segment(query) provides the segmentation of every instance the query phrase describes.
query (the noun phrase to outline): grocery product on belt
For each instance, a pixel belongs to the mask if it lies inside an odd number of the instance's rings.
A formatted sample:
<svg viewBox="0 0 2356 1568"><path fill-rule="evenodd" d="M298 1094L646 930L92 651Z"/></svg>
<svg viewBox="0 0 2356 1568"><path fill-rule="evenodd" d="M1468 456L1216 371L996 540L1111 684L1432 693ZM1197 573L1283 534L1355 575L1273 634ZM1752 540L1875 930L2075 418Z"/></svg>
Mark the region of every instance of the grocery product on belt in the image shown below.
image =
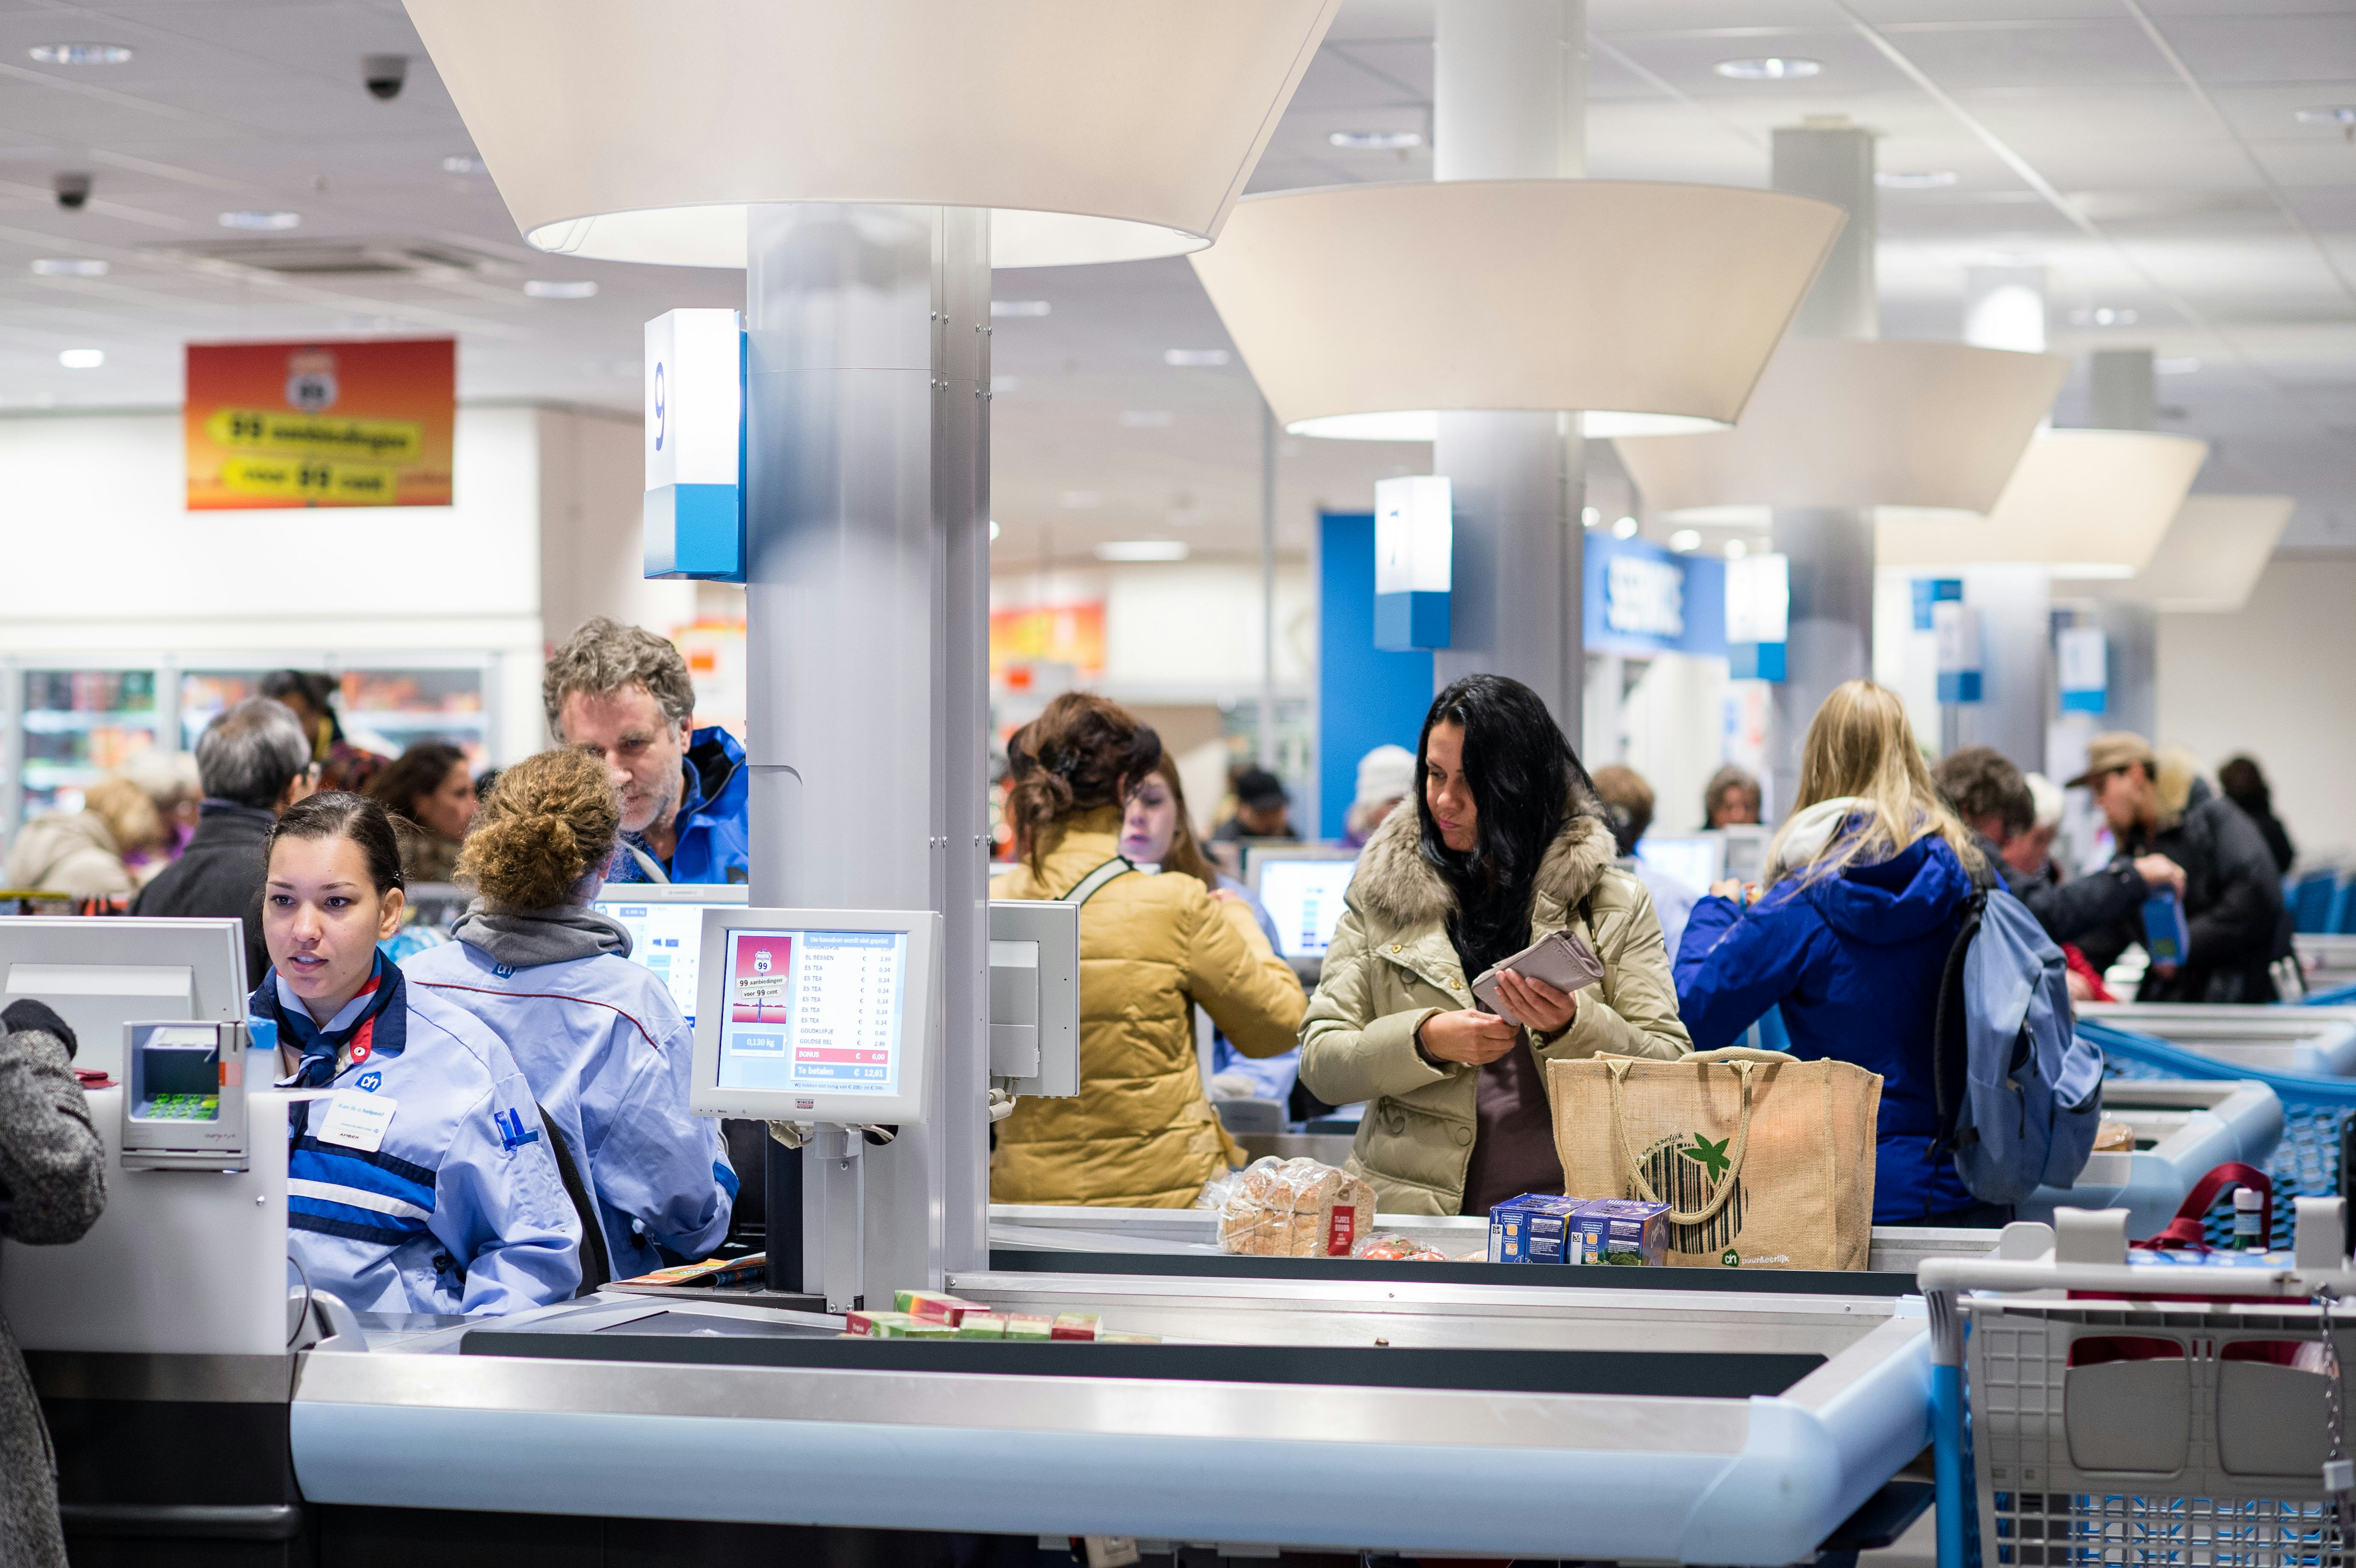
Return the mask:
<svg viewBox="0 0 2356 1568"><path fill-rule="evenodd" d="M1055 1340L1095 1340L1098 1336L1100 1319L1098 1314L1068 1312L1056 1315L1052 1322L1049 1338Z"/></svg>
<svg viewBox="0 0 2356 1568"><path fill-rule="evenodd" d="M1346 1172L1306 1157L1282 1161L1269 1157L1248 1167L1231 1185L1218 1208L1221 1251L1233 1254L1283 1257L1349 1256L1355 1241L1371 1231L1376 1198L1370 1185Z"/></svg>
<svg viewBox="0 0 2356 1568"><path fill-rule="evenodd" d="M894 1306L897 1310L919 1320L941 1323L954 1328L966 1313L988 1311L984 1305L940 1293L904 1289L895 1292Z"/></svg>
<svg viewBox="0 0 2356 1568"><path fill-rule="evenodd" d="M970 1311L962 1315L956 1327L956 1337L961 1339L1001 1339L1006 1337L1007 1320L1003 1315L987 1311Z"/></svg>
<svg viewBox="0 0 2356 1568"><path fill-rule="evenodd" d="M1562 1264L1582 1261L1571 1241L1570 1220L1583 1207L1583 1200L1547 1194L1523 1194L1493 1207L1490 1215L1488 1262L1515 1264L1525 1263Z"/></svg>
<svg viewBox="0 0 2356 1568"><path fill-rule="evenodd" d="M1363 1238L1353 1246L1351 1256L1357 1258L1391 1261L1442 1262L1451 1261L1445 1253L1397 1232L1378 1232Z"/></svg>
<svg viewBox="0 0 2356 1568"><path fill-rule="evenodd" d="M955 1336L956 1329L949 1325L917 1319L904 1311L853 1311L845 1314L846 1328L850 1333L873 1338L948 1338Z"/></svg>
<svg viewBox="0 0 2356 1568"><path fill-rule="evenodd" d="M1665 1203L1627 1200L1598 1200L1582 1203L1571 1219L1566 1253L1575 1245L1578 1263L1622 1265L1664 1266L1665 1260L1669 1206Z"/></svg>
<svg viewBox="0 0 2356 1568"><path fill-rule="evenodd" d="M1031 1314L1005 1314L1004 1339L1023 1340L1044 1340L1052 1338L1053 1317L1047 1315Z"/></svg>

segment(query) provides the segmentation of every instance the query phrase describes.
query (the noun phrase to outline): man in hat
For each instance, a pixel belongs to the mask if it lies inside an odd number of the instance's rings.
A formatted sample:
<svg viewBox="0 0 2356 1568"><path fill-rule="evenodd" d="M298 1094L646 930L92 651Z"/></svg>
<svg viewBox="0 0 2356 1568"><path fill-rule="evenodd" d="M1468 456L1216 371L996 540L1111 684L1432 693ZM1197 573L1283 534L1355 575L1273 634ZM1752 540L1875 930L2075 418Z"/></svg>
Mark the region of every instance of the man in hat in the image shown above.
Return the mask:
<svg viewBox="0 0 2356 1568"><path fill-rule="evenodd" d="M1236 775L1233 786L1237 801L1236 814L1211 834L1214 840L1231 841L1254 838L1298 838L1289 818L1289 796L1280 781L1271 773L1254 766Z"/></svg>
<svg viewBox="0 0 2356 1568"><path fill-rule="evenodd" d="M2089 745L2086 770L2069 784L2088 788L2110 826L2122 859L2160 854L2183 869L2182 904L2189 937L2181 964L2152 964L2138 989L2138 1000L2229 1003L2272 1002L2277 997L2268 967L2286 943L2281 887L2265 840L2247 816L2222 796L2208 795L2172 812L2163 805L2158 784L2158 759L2147 740L2129 731L2098 734ZM2079 944L2097 971L2106 969L2129 944L2146 940L2139 909L2085 936Z"/></svg>

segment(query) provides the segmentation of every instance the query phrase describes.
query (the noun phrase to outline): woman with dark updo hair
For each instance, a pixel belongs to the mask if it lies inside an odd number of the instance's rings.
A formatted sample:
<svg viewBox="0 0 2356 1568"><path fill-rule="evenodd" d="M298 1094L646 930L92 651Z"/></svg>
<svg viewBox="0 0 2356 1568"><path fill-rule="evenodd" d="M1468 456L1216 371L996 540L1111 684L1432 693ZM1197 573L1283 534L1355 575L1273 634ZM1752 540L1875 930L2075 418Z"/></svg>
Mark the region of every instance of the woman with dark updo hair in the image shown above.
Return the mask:
<svg viewBox="0 0 2356 1568"><path fill-rule="evenodd" d="M1188 875L1142 875L1120 853L1124 803L1152 774L1162 755L1157 733L1118 705L1094 694L1064 693L1009 741L1012 781L1006 804L1020 864L992 882L992 898L1080 901L1081 1092L1076 1099L1023 1099L999 1129L991 1170L994 1201L1183 1208L1192 1203L1207 1179L1244 1162L1208 1104L1196 1056L1192 1008L1199 1004L1244 1055L1270 1058L1292 1049L1305 1002L1297 977L1249 929L1249 909Z"/></svg>

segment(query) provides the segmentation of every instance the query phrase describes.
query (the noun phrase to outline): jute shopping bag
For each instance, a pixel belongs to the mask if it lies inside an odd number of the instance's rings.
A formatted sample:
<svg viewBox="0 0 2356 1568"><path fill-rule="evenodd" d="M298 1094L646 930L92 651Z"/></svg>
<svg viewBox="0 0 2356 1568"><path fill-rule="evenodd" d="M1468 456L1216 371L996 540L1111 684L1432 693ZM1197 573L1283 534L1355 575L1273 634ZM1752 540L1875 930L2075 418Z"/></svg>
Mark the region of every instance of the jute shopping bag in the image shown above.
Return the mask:
<svg viewBox="0 0 2356 1568"><path fill-rule="evenodd" d="M1664 1201L1670 1205L1668 1262L1690 1266L1860 1270L1868 1266L1875 1168L1875 1132L1882 1079L1851 1062L1801 1060L1783 1053L1733 1048L1670 1061L1606 1056L1548 1064L1555 1131L1568 1196Z"/></svg>

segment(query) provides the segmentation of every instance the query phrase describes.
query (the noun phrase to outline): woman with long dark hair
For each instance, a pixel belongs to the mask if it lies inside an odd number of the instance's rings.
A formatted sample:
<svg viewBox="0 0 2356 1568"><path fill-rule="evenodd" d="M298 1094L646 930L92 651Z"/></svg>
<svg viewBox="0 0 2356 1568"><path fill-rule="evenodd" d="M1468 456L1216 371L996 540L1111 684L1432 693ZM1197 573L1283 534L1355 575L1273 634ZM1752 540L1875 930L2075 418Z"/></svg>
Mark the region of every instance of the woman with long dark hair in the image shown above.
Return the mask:
<svg viewBox="0 0 2356 1568"><path fill-rule="evenodd" d="M1376 1186L1383 1211L1476 1214L1521 1193L1562 1191L1543 1065L1602 1053L1673 1059L1689 1052L1660 926L1643 883L1615 864L1614 833L1584 769L1537 693L1504 676L1471 675L1449 686L1432 703L1419 740L1417 809L1392 811L1365 847L1302 1031L1302 1082L1331 1104L1367 1102L1349 1168ZM1567 929L1583 939L1604 966L1603 980L1572 995L1509 973L1500 993L1524 1029L1478 1007L1469 981L1550 932Z"/></svg>

